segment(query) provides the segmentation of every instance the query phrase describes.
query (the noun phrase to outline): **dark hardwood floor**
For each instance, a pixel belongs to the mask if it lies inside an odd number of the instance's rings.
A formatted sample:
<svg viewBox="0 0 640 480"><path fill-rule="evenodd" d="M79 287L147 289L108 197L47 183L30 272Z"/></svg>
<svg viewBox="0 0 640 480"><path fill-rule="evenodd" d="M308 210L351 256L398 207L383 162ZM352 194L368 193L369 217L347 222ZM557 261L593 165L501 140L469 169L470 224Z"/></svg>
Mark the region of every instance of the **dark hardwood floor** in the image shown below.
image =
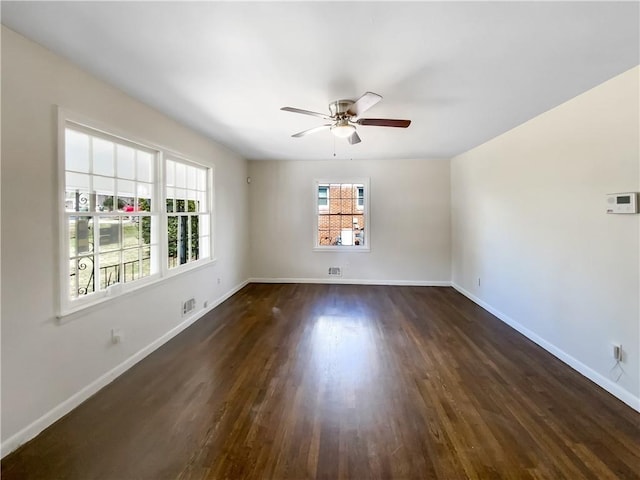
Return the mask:
<svg viewBox="0 0 640 480"><path fill-rule="evenodd" d="M277 479L461 479L466 478L489 479L611 479L640 478L640 415L450 288L327 285L279 285L251 284L42 433L2 461L2 479Z"/></svg>

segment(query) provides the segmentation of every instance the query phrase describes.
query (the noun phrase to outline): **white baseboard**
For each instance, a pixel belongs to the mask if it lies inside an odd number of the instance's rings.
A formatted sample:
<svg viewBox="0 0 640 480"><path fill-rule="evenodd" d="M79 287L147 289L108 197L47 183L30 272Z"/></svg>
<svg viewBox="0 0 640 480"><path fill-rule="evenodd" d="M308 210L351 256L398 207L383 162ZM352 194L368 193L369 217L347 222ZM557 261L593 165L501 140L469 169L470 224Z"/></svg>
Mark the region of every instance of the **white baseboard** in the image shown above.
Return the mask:
<svg viewBox="0 0 640 480"><path fill-rule="evenodd" d="M3 442L0 447L0 458L5 456L33 438L49 426L78 406L147 356L177 335L196 321L248 284L250 280L246 280L212 302L209 306L194 313L159 338L137 352L118 365L95 380L39 418Z"/></svg>
<svg viewBox="0 0 640 480"><path fill-rule="evenodd" d="M635 396L612 381L565 352L514 320L485 302L454 282L450 285L459 292L501 320L556 357L572 368L598 385L610 393L635 410L640 412L640 397Z"/></svg>
<svg viewBox="0 0 640 480"><path fill-rule="evenodd" d="M328 284L348 284L371 285L406 286L424 286L451 287L451 281L406 280L380 280L358 279L348 279L339 277L337 278L250 278L249 283L293 283Z"/></svg>

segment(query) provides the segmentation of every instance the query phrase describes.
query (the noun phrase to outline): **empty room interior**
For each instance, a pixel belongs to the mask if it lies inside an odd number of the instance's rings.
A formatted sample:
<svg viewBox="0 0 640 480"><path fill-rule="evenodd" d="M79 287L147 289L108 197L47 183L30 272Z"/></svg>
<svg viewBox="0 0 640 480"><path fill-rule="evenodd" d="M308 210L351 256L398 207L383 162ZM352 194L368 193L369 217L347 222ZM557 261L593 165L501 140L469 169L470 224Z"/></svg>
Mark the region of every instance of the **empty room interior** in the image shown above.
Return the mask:
<svg viewBox="0 0 640 480"><path fill-rule="evenodd" d="M31 2L1 1L1 474L3 479L640 479L640 2Z"/></svg>

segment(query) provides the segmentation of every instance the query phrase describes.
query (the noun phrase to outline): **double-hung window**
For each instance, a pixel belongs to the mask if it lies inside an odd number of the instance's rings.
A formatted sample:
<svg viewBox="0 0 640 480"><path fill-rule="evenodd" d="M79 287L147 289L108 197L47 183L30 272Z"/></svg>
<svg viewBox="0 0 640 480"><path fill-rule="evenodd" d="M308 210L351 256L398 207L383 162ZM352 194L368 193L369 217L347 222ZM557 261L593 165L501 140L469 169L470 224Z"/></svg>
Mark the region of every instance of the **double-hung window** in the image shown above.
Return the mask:
<svg viewBox="0 0 640 480"><path fill-rule="evenodd" d="M315 250L334 250L369 251L368 192L369 180L364 180L344 182L330 181L315 181Z"/></svg>
<svg viewBox="0 0 640 480"><path fill-rule="evenodd" d="M208 258L210 245L210 220L208 194L208 173L206 168L171 158L166 160L165 172L166 193L165 197L167 242L167 267L172 269L185 264L195 262L201 258Z"/></svg>
<svg viewBox="0 0 640 480"><path fill-rule="evenodd" d="M61 229L63 233L61 245L61 315L66 314L152 282L195 265L211 261L211 168L188 161L161 149L124 139L64 118L61 122L61 181L65 199L61 212Z"/></svg>

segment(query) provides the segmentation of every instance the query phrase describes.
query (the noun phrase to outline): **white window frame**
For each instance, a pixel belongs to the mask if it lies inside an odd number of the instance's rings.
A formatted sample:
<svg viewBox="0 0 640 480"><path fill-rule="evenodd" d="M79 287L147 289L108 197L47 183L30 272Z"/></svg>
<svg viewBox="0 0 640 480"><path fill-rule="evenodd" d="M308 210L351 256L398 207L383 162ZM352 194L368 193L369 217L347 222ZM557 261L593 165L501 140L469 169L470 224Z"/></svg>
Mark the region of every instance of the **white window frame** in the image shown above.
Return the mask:
<svg viewBox="0 0 640 480"><path fill-rule="evenodd" d="M370 198L371 194L370 183L369 177L349 178L337 177L339 178L327 178L314 179L313 184L313 230L313 252L353 252L366 253L371 251L371 231ZM361 209L357 205L358 215L363 215L365 220L365 240L364 245L320 245L318 231L318 218L320 209L325 210L325 208L320 206L318 201L319 197L318 195L319 187L325 184L362 184L364 187L364 204ZM326 210L328 211L330 200L328 200Z"/></svg>
<svg viewBox="0 0 640 480"><path fill-rule="evenodd" d="M165 149L162 162L161 199L161 216L166 226L166 219L170 216L179 216L180 213L184 213L191 217L194 214L205 214L209 216L209 257L202 258L179 265L175 267L169 268L167 261L168 257L168 237L166 228L161 229L161 238L164 234L163 244L164 250L161 260L164 276L170 276L188 270L195 268L215 260L213 253L213 229L214 219L213 204L214 166L209 166L190 160L179 154ZM170 214L166 211L167 189L165 174L166 163L168 160L193 166L207 169L206 177L207 185L207 197L206 202L207 210L204 212L173 212Z"/></svg>
<svg viewBox="0 0 640 480"><path fill-rule="evenodd" d="M216 262L214 251L214 224L215 220L214 199L214 187L215 169L214 165L195 161L190 157L170 150L147 141L137 139L117 129L76 113L70 112L58 107L58 180L57 189L58 199L57 206L59 214L57 234L59 258L58 318L60 319L153 284L165 281L175 276ZM67 220L65 187L66 183L66 129L70 124L74 129L83 130L92 135L132 146L143 150L155 152L155 159L153 185L154 204L150 215L157 218L158 243L156 273L131 282L117 283L108 287L74 299L70 297L69 240ZM164 178L166 158L190 164L207 169L207 204L209 219L209 256L169 269L167 260L168 256L168 237L166 225L166 188ZM92 216L91 211L85 215L79 212L74 216Z"/></svg>

